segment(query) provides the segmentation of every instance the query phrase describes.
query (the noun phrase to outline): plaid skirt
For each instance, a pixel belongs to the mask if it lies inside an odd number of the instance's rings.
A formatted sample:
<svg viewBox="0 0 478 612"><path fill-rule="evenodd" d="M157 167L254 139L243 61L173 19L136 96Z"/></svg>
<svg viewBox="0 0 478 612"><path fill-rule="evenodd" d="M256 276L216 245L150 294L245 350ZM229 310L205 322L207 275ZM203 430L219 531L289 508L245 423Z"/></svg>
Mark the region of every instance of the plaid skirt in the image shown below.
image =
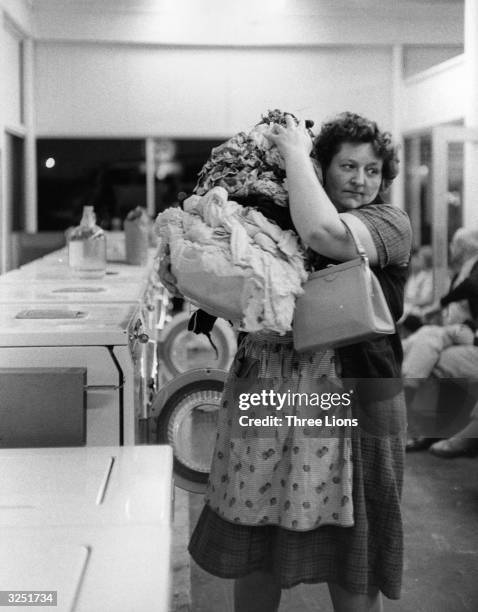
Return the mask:
<svg viewBox="0 0 478 612"><path fill-rule="evenodd" d="M349 527L325 525L306 531L297 531L274 525L247 525L231 522L220 517L209 505L205 505L193 532L189 546L190 555L203 569L216 576L226 578L237 578L259 570L274 574L283 588L290 588L300 583L313 583L326 582L338 584L350 592L364 594L377 587L389 599L399 599L403 565L403 537L400 507L404 457L404 440L402 435L376 436L364 435L359 428L352 428L351 436L353 469L352 495L353 499L354 525Z"/></svg>

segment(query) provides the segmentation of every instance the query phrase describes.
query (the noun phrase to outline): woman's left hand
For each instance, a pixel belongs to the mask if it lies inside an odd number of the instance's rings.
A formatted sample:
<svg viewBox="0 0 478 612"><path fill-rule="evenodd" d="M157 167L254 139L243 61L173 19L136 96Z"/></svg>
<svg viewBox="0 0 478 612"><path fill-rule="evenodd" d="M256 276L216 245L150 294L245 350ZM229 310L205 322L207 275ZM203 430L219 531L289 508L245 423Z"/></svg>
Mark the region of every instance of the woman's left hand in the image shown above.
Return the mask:
<svg viewBox="0 0 478 612"><path fill-rule="evenodd" d="M312 141L310 136L306 129L304 120L300 120L297 125L292 116L286 114L286 127L276 124L272 124L269 129L264 134L270 141L276 145L285 161L288 156L305 153L308 157L312 149Z"/></svg>

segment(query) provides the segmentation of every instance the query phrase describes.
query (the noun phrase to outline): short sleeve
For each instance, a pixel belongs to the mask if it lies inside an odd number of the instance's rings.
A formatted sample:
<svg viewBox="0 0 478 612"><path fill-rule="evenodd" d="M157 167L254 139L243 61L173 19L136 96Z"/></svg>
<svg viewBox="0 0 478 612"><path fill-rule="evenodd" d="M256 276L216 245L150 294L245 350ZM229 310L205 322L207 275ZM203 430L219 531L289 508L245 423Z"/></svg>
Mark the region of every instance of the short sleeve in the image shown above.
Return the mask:
<svg viewBox="0 0 478 612"><path fill-rule="evenodd" d="M357 217L365 224L371 235L377 251L379 266L383 268L390 265L406 266L409 260L412 240L412 232L409 217L405 211L389 204L373 204L347 212Z"/></svg>

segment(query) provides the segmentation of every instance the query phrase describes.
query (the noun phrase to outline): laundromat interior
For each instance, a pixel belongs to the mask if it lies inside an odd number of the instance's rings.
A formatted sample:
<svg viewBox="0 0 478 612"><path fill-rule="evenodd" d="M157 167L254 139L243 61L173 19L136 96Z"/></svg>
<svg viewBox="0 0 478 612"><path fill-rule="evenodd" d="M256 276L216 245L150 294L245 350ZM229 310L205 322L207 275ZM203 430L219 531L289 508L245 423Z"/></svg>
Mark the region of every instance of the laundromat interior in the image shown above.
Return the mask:
<svg viewBox="0 0 478 612"><path fill-rule="evenodd" d="M238 329L219 317L209 336L191 331L191 317L199 306L193 300L173 294L161 281L157 216L181 205L194 193L200 172L213 150L239 132L248 132L274 109L311 121L315 136L323 123L345 110L369 117L399 145L400 169L387 200L409 214L413 248L430 247L434 301L449 291L450 242L457 229L478 227L478 3L474 0L47 0L0 0L0 606L39 605L64 612L234 612L233 580L211 576L191 559L187 545L203 505L216 435L216 422L225 381L238 346ZM478 464L476 456L439 457L426 451L406 454L402 510L405 545L402 597L384 601L384 610L394 612L471 612L478 609ZM302 584L283 591L279 612L333 611L326 584ZM72 255L86 207L91 207L101 262L83 276ZM465 408L453 422L457 432L471 417L478 387L471 384ZM446 398L452 411L457 395Z"/></svg>

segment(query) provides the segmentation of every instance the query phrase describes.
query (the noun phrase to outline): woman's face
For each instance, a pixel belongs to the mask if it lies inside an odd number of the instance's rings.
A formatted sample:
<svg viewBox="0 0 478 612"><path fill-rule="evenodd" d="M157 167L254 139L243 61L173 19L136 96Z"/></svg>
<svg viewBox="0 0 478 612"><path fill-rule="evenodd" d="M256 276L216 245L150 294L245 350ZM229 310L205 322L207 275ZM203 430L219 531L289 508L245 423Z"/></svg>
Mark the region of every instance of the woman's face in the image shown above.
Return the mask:
<svg viewBox="0 0 478 612"><path fill-rule="evenodd" d="M324 187L329 197L339 212L355 209L374 201L379 191L381 185L383 160L376 156L371 143L358 143L344 142L331 161L330 165L326 172Z"/></svg>

